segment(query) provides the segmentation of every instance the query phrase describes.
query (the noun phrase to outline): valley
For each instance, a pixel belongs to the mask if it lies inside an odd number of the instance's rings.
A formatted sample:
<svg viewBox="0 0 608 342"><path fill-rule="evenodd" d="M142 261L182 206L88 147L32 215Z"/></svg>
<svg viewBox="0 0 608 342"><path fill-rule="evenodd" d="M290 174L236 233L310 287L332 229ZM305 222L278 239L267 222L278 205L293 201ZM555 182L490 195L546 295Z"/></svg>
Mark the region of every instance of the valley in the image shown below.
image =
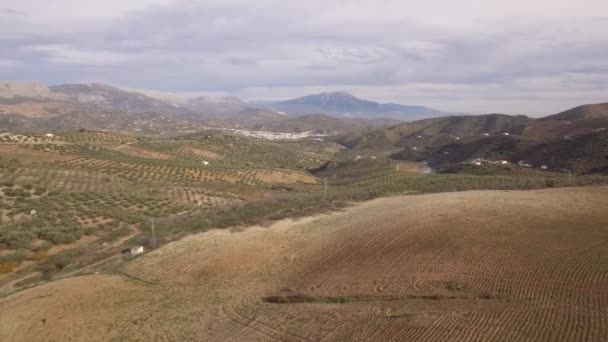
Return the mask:
<svg viewBox="0 0 608 342"><path fill-rule="evenodd" d="M451 340L518 341L541 340L602 341L608 331L603 283L606 279L608 152L608 105L587 105L542 118L496 114L438 116L428 111L425 119L401 121L392 116L379 117L390 104L375 105L342 93L327 93L281 104L283 110L296 103L297 112L278 112L270 106L253 106L234 98L181 99L120 89L101 84L44 87L39 84L13 88L0 102L0 221L0 341L184 341L354 341ZM314 105L325 113L296 113ZM358 105L368 108L351 117L350 113Z"/></svg>
<svg viewBox="0 0 608 342"><path fill-rule="evenodd" d="M500 1L324 0L291 1L211 0L52 0L0 0L0 305L0 342L608 342L608 19L607 0Z"/></svg>

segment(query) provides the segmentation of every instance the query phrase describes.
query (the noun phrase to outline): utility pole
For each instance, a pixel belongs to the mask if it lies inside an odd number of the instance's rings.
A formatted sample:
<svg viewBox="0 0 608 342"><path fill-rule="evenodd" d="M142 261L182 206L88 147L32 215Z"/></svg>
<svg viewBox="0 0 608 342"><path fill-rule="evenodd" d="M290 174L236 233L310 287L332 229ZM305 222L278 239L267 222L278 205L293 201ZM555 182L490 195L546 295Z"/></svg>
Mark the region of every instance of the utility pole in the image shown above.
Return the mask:
<svg viewBox="0 0 608 342"><path fill-rule="evenodd" d="M328 191L327 182L327 177L325 177L324 180L324 199L327 200Z"/></svg>
<svg viewBox="0 0 608 342"><path fill-rule="evenodd" d="M156 235L154 222L154 218L152 216L150 219L152 236L151 239L150 243L153 249L157 247L157 240Z"/></svg>
<svg viewBox="0 0 608 342"><path fill-rule="evenodd" d="M571 185L572 176L571 171L569 168L568 173L568 184Z"/></svg>

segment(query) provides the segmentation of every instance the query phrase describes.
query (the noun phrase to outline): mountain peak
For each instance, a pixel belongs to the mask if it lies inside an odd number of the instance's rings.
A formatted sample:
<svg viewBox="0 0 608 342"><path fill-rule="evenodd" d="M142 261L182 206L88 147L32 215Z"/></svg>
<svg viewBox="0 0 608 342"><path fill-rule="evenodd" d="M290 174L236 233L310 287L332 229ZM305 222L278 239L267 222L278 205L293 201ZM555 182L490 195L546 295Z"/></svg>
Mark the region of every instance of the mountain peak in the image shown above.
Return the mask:
<svg viewBox="0 0 608 342"><path fill-rule="evenodd" d="M340 97L354 98L356 97L346 91L336 91L332 92L327 92L319 94L319 95L323 96L334 97Z"/></svg>
<svg viewBox="0 0 608 342"><path fill-rule="evenodd" d="M409 120L442 115L439 111L420 106L413 106L385 103L380 103L359 98L345 91L336 91L310 95L294 99L274 103L268 106L276 110L287 112L293 114L303 114L318 113L349 117L372 118L391 118L399 120Z"/></svg>

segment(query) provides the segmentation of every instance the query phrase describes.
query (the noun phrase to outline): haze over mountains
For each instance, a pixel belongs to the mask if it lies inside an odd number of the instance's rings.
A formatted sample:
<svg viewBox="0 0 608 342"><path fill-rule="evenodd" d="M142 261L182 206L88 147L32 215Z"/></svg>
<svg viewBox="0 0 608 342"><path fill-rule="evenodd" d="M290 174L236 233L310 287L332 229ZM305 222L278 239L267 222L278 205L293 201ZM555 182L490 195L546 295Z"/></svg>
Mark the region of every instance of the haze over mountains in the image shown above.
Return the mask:
<svg viewBox="0 0 608 342"><path fill-rule="evenodd" d="M336 141L350 150L373 154L389 153L392 159L426 161L434 168L444 169L478 158L493 160L506 160L511 163L536 164L555 169L574 169L583 172L605 172L608 168L608 104L585 105L554 115L536 119L521 115L515 116L495 114L473 116L459 115L448 115L426 107L379 103L360 99L345 92L322 93L264 105L251 104L234 97L202 97L190 98L168 93L126 90L99 83L62 85L47 87L39 82L25 83L1 82L0 87L0 128L16 131L49 131L102 130L160 135L175 135L191 133L210 128L250 130L287 133L304 133L339 136Z"/></svg>
<svg viewBox="0 0 608 342"><path fill-rule="evenodd" d="M389 103L381 103L360 99L346 92L338 91L339 92L322 93L274 103L270 104L269 107L275 109L286 112L303 114L310 113L322 113L346 117L375 118L389 118L409 121L426 117L439 116L443 114L439 111L422 106L412 106Z"/></svg>
<svg viewBox="0 0 608 342"><path fill-rule="evenodd" d="M49 87L37 82L3 82L0 91L0 108L4 127L24 130L67 130L83 128L88 129L135 130L148 133L187 132L206 126L226 128L281 130L285 132L317 131L328 134L341 133L371 125L383 125L415 120L422 117L437 116L440 112L424 107L380 103L359 99L345 92L337 92L306 96L301 98L263 105L248 103L235 97L219 97L203 96L191 98L171 93L133 89L122 89L99 83L59 85ZM298 121L295 116L314 114ZM341 120L330 119L330 115Z"/></svg>

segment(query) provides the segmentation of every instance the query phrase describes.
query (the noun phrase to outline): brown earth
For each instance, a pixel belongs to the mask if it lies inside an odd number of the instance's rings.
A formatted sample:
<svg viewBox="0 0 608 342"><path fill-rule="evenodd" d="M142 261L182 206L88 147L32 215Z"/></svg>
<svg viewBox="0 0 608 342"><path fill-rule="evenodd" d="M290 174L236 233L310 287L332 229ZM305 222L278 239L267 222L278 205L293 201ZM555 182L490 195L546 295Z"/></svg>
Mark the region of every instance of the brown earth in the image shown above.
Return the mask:
<svg viewBox="0 0 608 342"><path fill-rule="evenodd" d="M188 237L127 263L122 270L128 276L98 275L61 280L0 299L0 341L100 340L159 341L576 341L605 341L608 329L608 187L522 191L479 191L385 198L366 202L341 212L297 221L282 221L270 227L252 227L243 231L216 230Z"/></svg>
<svg viewBox="0 0 608 342"><path fill-rule="evenodd" d="M43 161L48 162L68 160L70 159L69 157L62 155L55 151L45 151L35 150L31 148L25 147L21 147L17 145L9 144L0 144L0 156L5 159L15 159L19 160L24 163L30 163Z"/></svg>
<svg viewBox="0 0 608 342"><path fill-rule="evenodd" d="M185 146L179 150L181 151L179 152L186 153L190 153L196 156L201 158L205 158L213 160L222 158L222 156L214 152L208 150L197 148L190 146Z"/></svg>
<svg viewBox="0 0 608 342"><path fill-rule="evenodd" d="M44 103L20 103L19 104L7 105L0 105L0 113L4 112L9 113L16 113L24 116L29 118L50 117L56 116L56 115L48 111Z"/></svg>
<svg viewBox="0 0 608 342"><path fill-rule="evenodd" d="M169 160L174 159L174 156L160 152L154 151L139 147L127 144L123 144L116 148L116 150L126 154L132 156L143 158L162 160Z"/></svg>

